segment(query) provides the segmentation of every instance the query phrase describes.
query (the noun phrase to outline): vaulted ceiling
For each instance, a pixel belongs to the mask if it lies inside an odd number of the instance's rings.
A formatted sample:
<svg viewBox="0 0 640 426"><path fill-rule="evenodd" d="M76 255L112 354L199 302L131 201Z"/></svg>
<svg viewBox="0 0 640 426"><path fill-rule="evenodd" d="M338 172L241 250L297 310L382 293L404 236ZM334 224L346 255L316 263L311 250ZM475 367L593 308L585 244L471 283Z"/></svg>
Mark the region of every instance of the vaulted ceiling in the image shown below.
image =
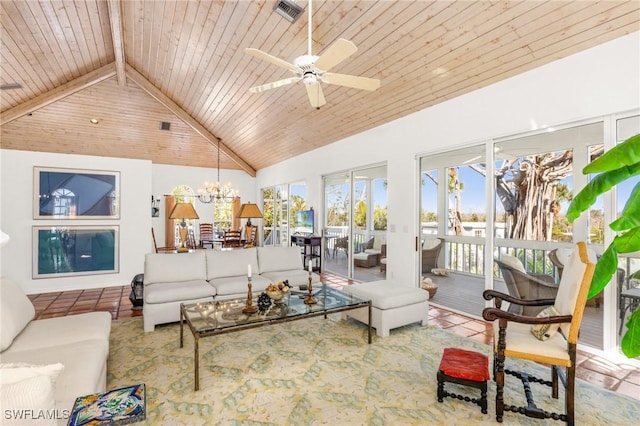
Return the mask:
<svg viewBox="0 0 640 426"><path fill-rule="evenodd" d="M261 93L249 93L250 87L292 76L288 71L245 54L245 47L257 48L290 62L307 52L307 12L292 24L273 11L275 1L167 1L137 0L21 1L0 1L1 25L0 84L19 83L21 87L1 90L1 148L144 159L163 164L216 167L218 145L221 168L241 169L253 176L257 170L621 36L640 30L640 1L429 1L313 0L313 54L319 54L339 38L351 40L359 50L331 71L381 79L381 87L373 93L339 86L322 86L327 103L318 110L311 107L302 81ZM161 121L172 123L170 130L160 130ZM307 0L295 0L300 5L307 8Z"/></svg>

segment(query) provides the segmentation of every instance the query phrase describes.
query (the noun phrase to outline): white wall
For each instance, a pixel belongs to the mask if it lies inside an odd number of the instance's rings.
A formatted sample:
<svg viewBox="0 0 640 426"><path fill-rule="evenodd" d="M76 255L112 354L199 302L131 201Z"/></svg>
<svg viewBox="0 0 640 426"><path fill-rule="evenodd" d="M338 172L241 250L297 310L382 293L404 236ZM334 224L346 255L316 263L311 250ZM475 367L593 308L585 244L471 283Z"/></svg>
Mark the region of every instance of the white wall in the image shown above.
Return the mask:
<svg viewBox="0 0 640 426"><path fill-rule="evenodd" d="M417 278L414 239L418 231L418 201L417 156L504 136L570 122L640 108L640 33L637 32L440 104L259 171L257 175L258 188L294 181L305 175L310 191L309 203L321 213L322 197L322 175L350 168L386 161L388 166L388 217L389 231L387 237L387 276L409 285L415 285ZM330 99L324 108L332 108Z"/></svg>
<svg viewBox="0 0 640 426"><path fill-rule="evenodd" d="M160 218L151 218L151 195L158 197L168 194L178 185L189 185L196 191L204 182L217 180L217 169L212 169L152 164L148 161L10 150L0 150L1 169L0 178L0 229L10 235L11 241L2 249L0 263L0 275L11 277L29 294L67 290L127 285L135 274L142 273L144 269L144 254L153 251L150 229L154 227L158 244L162 245L164 240L164 202L160 202ZM73 168L120 171L121 211L120 220L81 220L65 221L66 224L89 225L102 224L120 226L119 274L110 274L40 279L32 280L32 226L56 224L61 221L33 219L33 166ZM254 201L256 192L255 179L242 171L221 170L220 179L224 182L230 181L235 189L239 190L243 201ZM196 201L194 205L201 219L211 221L214 206Z"/></svg>
<svg viewBox="0 0 640 426"><path fill-rule="evenodd" d="M165 215L164 202L164 195L169 195L176 186L182 184L190 186L196 194L198 189L202 187L205 181L214 182L218 180L217 169L153 164L152 169L153 176L152 193L155 197L161 197L159 217L151 219L157 241L160 246L164 246L164 219ZM256 195L256 180L244 171L220 169L220 179L221 183L231 182L233 189L240 190L240 198L243 203L259 201ZM213 222L213 204L208 204L195 200L194 205L199 217L199 222ZM196 229L196 240L198 230Z"/></svg>
<svg viewBox="0 0 640 426"><path fill-rule="evenodd" d="M0 150L1 172L1 204L0 228L11 237L10 243L3 247L1 254L1 275L13 278L28 294L85 288L104 287L127 284L135 274L143 272L144 255L149 249L151 219L150 206L151 182L151 162L147 161L45 153L11 150ZM111 274L36 279L32 280L32 226L59 224L61 220L33 220L33 166L120 171L120 197L121 211L119 220L66 220L63 224L86 225L119 225L119 273Z"/></svg>

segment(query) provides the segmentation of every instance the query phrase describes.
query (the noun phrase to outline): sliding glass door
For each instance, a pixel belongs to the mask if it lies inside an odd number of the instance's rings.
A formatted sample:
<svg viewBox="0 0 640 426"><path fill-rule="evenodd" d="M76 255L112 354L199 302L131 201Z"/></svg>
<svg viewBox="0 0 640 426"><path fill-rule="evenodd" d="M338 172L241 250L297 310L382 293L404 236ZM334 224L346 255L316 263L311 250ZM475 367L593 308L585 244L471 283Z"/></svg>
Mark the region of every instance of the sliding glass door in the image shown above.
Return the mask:
<svg viewBox="0 0 640 426"><path fill-rule="evenodd" d="M386 278L387 193L386 164L328 175L324 177L324 252L325 260L323 264L326 271L358 281L372 281Z"/></svg>

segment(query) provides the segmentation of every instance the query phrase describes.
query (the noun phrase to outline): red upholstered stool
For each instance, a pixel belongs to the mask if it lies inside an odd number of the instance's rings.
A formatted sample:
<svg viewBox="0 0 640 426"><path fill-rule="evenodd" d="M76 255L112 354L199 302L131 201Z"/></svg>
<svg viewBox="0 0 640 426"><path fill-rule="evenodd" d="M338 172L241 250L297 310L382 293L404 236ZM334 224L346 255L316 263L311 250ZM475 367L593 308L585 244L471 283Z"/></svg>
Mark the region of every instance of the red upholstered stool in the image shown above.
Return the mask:
<svg viewBox="0 0 640 426"><path fill-rule="evenodd" d="M445 348L443 354L437 375L438 386L437 391L438 402L443 402L443 397L451 397L475 403L481 407L482 413L487 414L487 381L490 377L488 367L488 358L486 355L476 352L455 348ZM447 392L444 388L445 381L480 389L482 396L478 399Z"/></svg>

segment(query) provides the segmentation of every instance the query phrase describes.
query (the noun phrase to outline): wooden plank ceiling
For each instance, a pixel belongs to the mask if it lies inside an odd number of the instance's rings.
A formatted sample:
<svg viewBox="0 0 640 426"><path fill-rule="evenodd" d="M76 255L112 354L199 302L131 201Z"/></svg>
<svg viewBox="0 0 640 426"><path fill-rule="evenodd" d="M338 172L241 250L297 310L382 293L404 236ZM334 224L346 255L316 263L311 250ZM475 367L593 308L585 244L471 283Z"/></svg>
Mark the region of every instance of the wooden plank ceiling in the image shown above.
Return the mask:
<svg viewBox="0 0 640 426"><path fill-rule="evenodd" d="M331 71L381 79L381 88L373 92L323 85L327 104L318 110L310 106L302 82L253 95L248 88L290 76L287 71L243 53L248 46L259 49L290 62L307 51L307 13L292 25L273 11L275 1L237 1L66 0L60 1L1 1L1 84L19 83L22 88L1 90L1 144L3 148L145 159L164 164L216 167L218 137L221 141L221 167L244 170L251 174L265 167L610 40L640 30L640 1L370 1L314 0L313 5L313 54L320 53L339 38L352 40L359 50ZM171 122L170 131L160 130L160 121ZM98 118L99 124L89 124L90 118ZM306 0L295 1L306 8Z"/></svg>

